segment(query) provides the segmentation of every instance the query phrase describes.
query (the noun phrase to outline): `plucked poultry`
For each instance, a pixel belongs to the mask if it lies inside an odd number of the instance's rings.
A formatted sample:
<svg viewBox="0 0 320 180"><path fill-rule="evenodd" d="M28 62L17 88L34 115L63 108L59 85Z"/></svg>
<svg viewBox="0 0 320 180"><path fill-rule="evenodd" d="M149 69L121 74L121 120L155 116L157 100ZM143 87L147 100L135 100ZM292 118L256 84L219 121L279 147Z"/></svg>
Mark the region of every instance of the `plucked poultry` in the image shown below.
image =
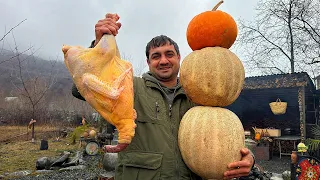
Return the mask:
<svg viewBox="0 0 320 180"><path fill-rule="evenodd" d="M135 129L136 125L134 121L136 118L136 113L133 104L133 72L131 63L120 58L120 54L116 42L114 35L104 35L94 48L85 48L78 46L72 46L64 45L62 49L64 56L64 61L68 69L79 92L85 99L103 118L116 127L119 133L117 145L108 145L103 148L107 152L119 152L126 148L131 141L135 133Z"/></svg>

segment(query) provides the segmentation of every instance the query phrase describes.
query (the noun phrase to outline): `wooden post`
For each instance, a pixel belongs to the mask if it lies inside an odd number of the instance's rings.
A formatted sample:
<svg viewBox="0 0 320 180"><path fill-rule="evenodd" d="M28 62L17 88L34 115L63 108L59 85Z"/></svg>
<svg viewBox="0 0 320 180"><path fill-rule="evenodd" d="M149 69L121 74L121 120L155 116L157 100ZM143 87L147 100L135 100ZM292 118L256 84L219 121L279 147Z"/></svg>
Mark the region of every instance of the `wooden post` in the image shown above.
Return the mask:
<svg viewBox="0 0 320 180"><path fill-rule="evenodd" d="M35 139L34 134L34 125L36 121L37 120L31 119L31 121L30 121L28 126L30 130L32 126L32 142L36 142L35 141L34 137Z"/></svg>
<svg viewBox="0 0 320 180"><path fill-rule="evenodd" d="M303 86L299 87L298 94L299 113L300 115L300 130L301 138L301 142L304 142L305 140L306 135L306 131L305 126L306 126L305 119L305 108L306 110L305 105L305 88L306 87Z"/></svg>
<svg viewBox="0 0 320 180"><path fill-rule="evenodd" d="M32 142L35 142L34 131L34 123L32 123Z"/></svg>

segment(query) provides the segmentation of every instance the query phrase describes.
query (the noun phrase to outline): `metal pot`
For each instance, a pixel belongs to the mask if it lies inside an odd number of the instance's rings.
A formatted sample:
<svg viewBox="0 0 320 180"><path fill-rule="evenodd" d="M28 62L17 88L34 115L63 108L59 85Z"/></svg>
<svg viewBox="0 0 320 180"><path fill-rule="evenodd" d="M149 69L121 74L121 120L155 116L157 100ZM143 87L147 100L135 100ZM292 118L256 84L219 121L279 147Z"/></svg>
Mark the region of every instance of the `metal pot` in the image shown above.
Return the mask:
<svg viewBox="0 0 320 180"><path fill-rule="evenodd" d="M283 132L284 135L294 135L295 134L295 130L292 128L285 128Z"/></svg>

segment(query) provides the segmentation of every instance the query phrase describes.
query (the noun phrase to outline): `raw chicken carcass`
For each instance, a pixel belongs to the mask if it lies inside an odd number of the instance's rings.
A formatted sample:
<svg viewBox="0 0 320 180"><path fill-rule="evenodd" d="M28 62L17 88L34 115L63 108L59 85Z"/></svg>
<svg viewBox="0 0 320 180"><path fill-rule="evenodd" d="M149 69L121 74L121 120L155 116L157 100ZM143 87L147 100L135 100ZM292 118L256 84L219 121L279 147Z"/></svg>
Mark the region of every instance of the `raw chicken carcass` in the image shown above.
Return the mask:
<svg viewBox="0 0 320 180"><path fill-rule="evenodd" d="M64 61L68 69L79 92L85 99L103 118L116 127L119 133L118 140L118 144L114 146L109 145L104 147L105 151L110 152L118 152L126 148L131 141L134 135L136 125L134 121L136 118L136 114L133 108L133 76L132 65L127 61L121 60L115 38L113 35L104 35L97 45L93 48L83 48L79 46L70 46L64 45L62 49L64 56Z"/></svg>

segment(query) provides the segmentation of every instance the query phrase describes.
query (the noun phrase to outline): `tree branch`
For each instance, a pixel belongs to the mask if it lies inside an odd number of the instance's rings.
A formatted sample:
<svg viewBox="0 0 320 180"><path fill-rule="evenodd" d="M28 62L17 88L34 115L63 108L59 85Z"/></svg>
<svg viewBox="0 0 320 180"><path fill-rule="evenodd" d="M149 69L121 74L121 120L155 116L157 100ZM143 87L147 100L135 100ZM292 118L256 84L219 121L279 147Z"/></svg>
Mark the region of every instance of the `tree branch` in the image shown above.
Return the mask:
<svg viewBox="0 0 320 180"><path fill-rule="evenodd" d="M21 24L28 19L25 19L23 20L15 26L13 27L5 34L4 35L0 40L0 41L4 40L5 37L12 31Z"/></svg>

